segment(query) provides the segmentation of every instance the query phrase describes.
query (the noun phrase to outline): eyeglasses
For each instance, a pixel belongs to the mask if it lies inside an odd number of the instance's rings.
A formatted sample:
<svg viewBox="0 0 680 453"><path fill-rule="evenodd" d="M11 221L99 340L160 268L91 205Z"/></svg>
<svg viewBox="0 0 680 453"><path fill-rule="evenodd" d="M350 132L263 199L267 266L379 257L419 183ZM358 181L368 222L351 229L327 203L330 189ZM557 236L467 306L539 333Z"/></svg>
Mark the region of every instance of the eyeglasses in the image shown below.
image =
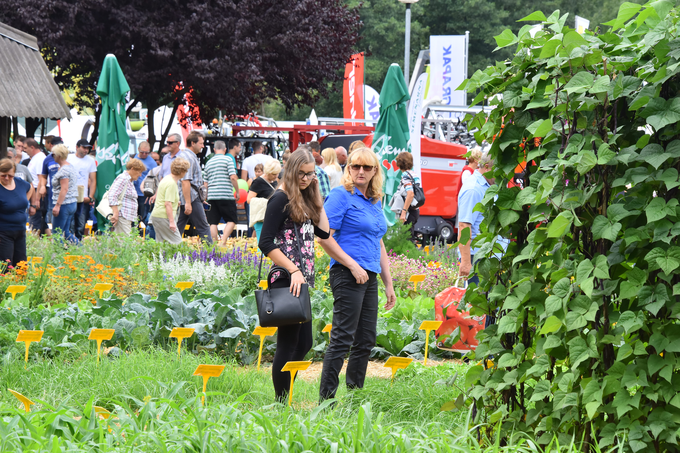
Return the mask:
<svg viewBox="0 0 680 453"><path fill-rule="evenodd" d="M178 143L178 141L168 141L165 143L169 146L172 145L176 143Z"/></svg>
<svg viewBox="0 0 680 453"><path fill-rule="evenodd" d="M312 180L316 177L316 173L315 172L311 172L307 173L300 171L298 174L299 179L303 180L306 179Z"/></svg>
<svg viewBox="0 0 680 453"><path fill-rule="evenodd" d="M350 168L355 171L359 171L359 169L363 168L364 172L368 172L373 171L375 167L374 166L366 165L359 165L353 164L355 165L350 165Z"/></svg>
<svg viewBox="0 0 680 453"><path fill-rule="evenodd" d="M10 179L14 178L15 175L13 174L0 174L0 178L5 178Z"/></svg>
<svg viewBox="0 0 680 453"><path fill-rule="evenodd" d="M150 151L139 151L138 153L141 155L142 154L149 154Z"/></svg>

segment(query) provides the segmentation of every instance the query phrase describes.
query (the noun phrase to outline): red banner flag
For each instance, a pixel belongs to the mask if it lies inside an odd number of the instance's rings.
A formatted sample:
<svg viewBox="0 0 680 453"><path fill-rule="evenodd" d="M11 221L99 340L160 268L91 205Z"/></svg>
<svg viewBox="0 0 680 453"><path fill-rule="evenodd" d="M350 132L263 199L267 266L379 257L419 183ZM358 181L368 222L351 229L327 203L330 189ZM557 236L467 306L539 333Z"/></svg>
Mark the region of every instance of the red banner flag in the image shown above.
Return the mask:
<svg viewBox="0 0 680 453"><path fill-rule="evenodd" d="M364 53L353 54L350 60L346 65L343 92L343 96L344 118L349 119L364 119L364 98L363 94L364 76ZM346 122L345 125L357 125L362 123ZM347 131L346 134L351 134L353 131Z"/></svg>

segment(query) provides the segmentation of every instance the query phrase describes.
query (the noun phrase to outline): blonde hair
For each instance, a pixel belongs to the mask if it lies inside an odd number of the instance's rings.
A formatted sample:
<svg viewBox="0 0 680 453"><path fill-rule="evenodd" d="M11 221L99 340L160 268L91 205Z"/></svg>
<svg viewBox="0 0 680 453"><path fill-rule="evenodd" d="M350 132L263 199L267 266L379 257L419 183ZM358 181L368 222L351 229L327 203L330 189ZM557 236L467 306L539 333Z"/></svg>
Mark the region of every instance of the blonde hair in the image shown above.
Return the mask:
<svg viewBox="0 0 680 453"><path fill-rule="evenodd" d="M366 144L362 141L360 140L356 140L350 144L349 151L348 149L348 154L350 154L359 149L364 148L368 148Z"/></svg>
<svg viewBox="0 0 680 453"><path fill-rule="evenodd" d="M341 173L342 169L338 162L336 153L334 148L327 148L320 152L327 166L333 167L337 171Z"/></svg>
<svg viewBox="0 0 680 453"><path fill-rule="evenodd" d="M141 160L132 158L128 161L126 165L126 170L140 171L142 172L146 171L146 167L144 163Z"/></svg>
<svg viewBox="0 0 680 453"><path fill-rule="evenodd" d="M53 154L55 158L59 158L60 160L65 161L68 157L69 151L67 147L63 144L58 144L52 148L52 154Z"/></svg>
<svg viewBox="0 0 680 453"><path fill-rule="evenodd" d="M480 161L482 157L482 153L481 149L477 148L473 148L469 153L468 160L469 163L475 163L479 164Z"/></svg>
<svg viewBox="0 0 680 453"><path fill-rule="evenodd" d="M278 160L272 159L271 160L267 160L267 161L264 165L264 174L274 174L278 175L281 171L281 165Z"/></svg>
<svg viewBox="0 0 680 453"><path fill-rule="evenodd" d="M350 167L353 165L370 165L375 167L375 173L369 182L368 188L365 195L375 204L383 197L383 176L378 157L371 149L365 147L356 149L350 155L342 177L341 182L346 190L354 194L355 186L350 173Z"/></svg>
<svg viewBox="0 0 680 453"><path fill-rule="evenodd" d="M292 153L287 163L286 170L284 174L284 190L289 199L289 202L286 207L290 217L293 221L300 224L304 222L310 218L314 224L318 224L323 207L323 200L321 196L318 184L312 181L307 188L301 190L299 184L299 174L301 166L307 164L314 164L315 162L309 145L302 145Z"/></svg>
<svg viewBox="0 0 680 453"><path fill-rule="evenodd" d="M0 160L0 173L8 173L12 170L16 171L16 163L10 158L4 158Z"/></svg>
<svg viewBox="0 0 680 453"><path fill-rule="evenodd" d="M183 158L178 158L172 161L171 168L171 174L176 176L180 176L188 171L190 167L189 161Z"/></svg>

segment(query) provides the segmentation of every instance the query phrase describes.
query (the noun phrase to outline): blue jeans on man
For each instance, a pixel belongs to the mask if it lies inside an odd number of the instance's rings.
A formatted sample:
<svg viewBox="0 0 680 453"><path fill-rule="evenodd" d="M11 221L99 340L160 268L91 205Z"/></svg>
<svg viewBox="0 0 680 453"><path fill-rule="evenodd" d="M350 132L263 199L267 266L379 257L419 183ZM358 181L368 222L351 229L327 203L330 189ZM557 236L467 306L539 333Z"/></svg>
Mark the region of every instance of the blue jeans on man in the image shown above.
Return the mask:
<svg viewBox="0 0 680 453"><path fill-rule="evenodd" d="M76 210L73 217L72 228L73 233L78 240L82 240L84 235L85 227L89 218L90 210L90 203L76 203L77 205Z"/></svg>

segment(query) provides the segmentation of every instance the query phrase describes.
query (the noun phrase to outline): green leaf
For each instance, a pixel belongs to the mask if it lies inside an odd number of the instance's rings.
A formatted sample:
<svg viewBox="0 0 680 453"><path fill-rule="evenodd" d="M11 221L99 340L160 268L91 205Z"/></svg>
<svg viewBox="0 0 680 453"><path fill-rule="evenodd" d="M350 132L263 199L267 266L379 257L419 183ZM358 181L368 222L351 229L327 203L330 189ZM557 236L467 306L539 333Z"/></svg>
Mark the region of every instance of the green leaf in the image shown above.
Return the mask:
<svg viewBox="0 0 680 453"><path fill-rule="evenodd" d="M527 21L534 21L543 22L547 20L543 12L539 11L536 11L525 17L523 18L518 20L518 22Z"/></svg>
<svg viewBox="0 0 680 453"><path fill-rule="evenodd" d="M576 275L576 283L580 285L586 278L590 277L591 272L593 271L594 267L590 260L586 258L578 264Z"/></svg>
<svg viewBox="0 0 680 453"><path fill-rule="evenodd" d="M647 120L647 123L654 127L657 131L667 125L673 124L680 121L680 98L674 98L667 101L662 98L654 98L648 103L646 108L642 111L641 116Z"/></svg>
<svg viewBox="0 0 680 453"><path fill-rule="evenodd" d="M518 221L520 216L518 212L511 210L501 210L498 215L499 221L503 227L507 227L509 225L514 223Z"/></svg>
<svg viewBox="0 0 680 453"><path fill-rule="evenodd" d="M484 370L484 367L481 365L477 365L470 368L466 374L465 381L465 388L469 388L478 382L480 377Z"/></svg>
<svg viewBox="0 0 680 453"><path fill-rule="evenodd" d="M543 399L551 395L551 385L550 381L545 380L541 380L536 383L530 401L533 402L541 401Z"/></svg>
<svg viewBox="0 0 680 453"><path fill-rule="evenodd" d="M501 34L494 37L496 41L498 48L503 48L511 45L517 42L518 38L510 29L505 29Z"/></svg>
<svg viewBox="0 0 680 453"><path fill-rule="evenodd" d="M594 287L594 277L591 277L586 279L579 285L584 294L591 298Z"/></svg>
<svg viewBox="0 0 680 453"><path fill-rule="evenodd" d="M539 58L543 59L546 58L550 58L554 56L556 52L557 47L563 43L557 39L552 39L543 45Z"/></svg>
<svg viewBox="0 0 680 453"><path fill-rule="evenodd" d="M647 222L650 223L660 220L666 217L667 214L666 209L666 203L664 199L659 197L654 197L645 210L647 218Z"/></svg>
<svg viewBox="0 0 680 453"><path fill-rule="evenodd" d="M552 130L552 122L549 118L544 120L538 120L528 126L527 129L528 132L535 137L543 137L547 134Z"/></svg>
<svg viewBox="0 0 680 453"><path fill-rule="evenodd" d="M563 41L565 47L572 47L587 46L588 42L576 31L572 30L565 34Z"/></svg>
<svg viewBox="0 0 680 453"><path fill-rule="evenodd" d="M656 261L659 266L663 271L665 273L670 275L673 270L677 269L680 265L680 261L674 257L666 255L666 256L657 258Z"/></svg>
<svg viewBox="0 0 680 453"><path fill-rule="evenodd" d="M598 149L597 155L597 165L605 165L612 161L616 156L616 152L612 151L609 145L605 143L601 145Z"/></svg>
<svg viewBox="0 0 680 453"><path fill-rule="evenodd" d="M615 242L618 234L621 229L622 225L619 223L613 223L609 221L605 216L599 215L594 219L592 227L593 239L597 240L603 238Z"/></svg>
<svg viewBox="0 0 680 453"><path fill-rule="evenodd" d="M624 2L619 9L619 11L616 19L610 21L603 24L612 26L612 30L614 31L620 28L640 10L641 5L633 3L628 2Z"/></svg>
<svg viewBox="0 0 680 453"><path fill-rule="evenodd" d="M597 255L594 261L594 267L595 265L594 274L595 277L601 279L610 279L609 272L609 267L607 257L603 255Z"/></svg>
<svg viewBox="0 0 680 453"><path fill-rule="evenodd" d="M564 211L557 216L550 224L548 228L548 237L553 238L561 237L567 232L571 225L573 220L573 214L569 211Z"/></svg>
<svg viewBox="0 0 680 453"><path fill-rule="evenodd" d="M585 93L589 88L593 86L594 81L594 77L591 73L584 71L575 74L564 87L564 88L568 94L579 93L577 94Z"/></svg>
<svg viewBox="0 0 680 453"><path fill-rule="evenodd" d="M589 150L586 150L582 152L581 156L577 165L577 170L580 174L584 174L591 170L599 162L593 151Z"/></svg>
<svg viewBox="0 0 680 453"><path fill-rule="evenodd" d="M560 337L556 335L549 335L543 345L543 349L545 350L552 349L562 346L562 341Z"/></svg>
<svg viewBox="0 0 680 453"><path fill-rule="evenodd" d="M592 87L588 91L592 94L600 93L604 93L608 91L611 83L611 81L608 75L604 75L602 76L598 76L595 80Z"/></svg>
<svg viewBox="0 0 680 453"><path fill-rule="evenodd" d="M569 278L565 277L556 282L553 288L553 294L560 298L564 299L570 295L571 289L571 283Z"/></svg>
<svg viewBox="0 0 680 453"><path fill-rule="evenodd" d="M592 420L597 414L598 409L602 406L600 402L591 402L585 404L586 411L589 418L590 419Z"/></svg>
<svg viewBox="0 0 680 453"><path fill-rule="evenodd" d="M555 332L559 330L563 325L561 321L558 317L554 316L550 316L545 322L539 334L546 334Z"/></svg>
<svg viewBox="0 0 680 453"><path fill-rule="evenodd" d="M563 307L562 299L554 295L550 295L545 302L545 310L548 315L550 315L562 309Z"/></svg>

